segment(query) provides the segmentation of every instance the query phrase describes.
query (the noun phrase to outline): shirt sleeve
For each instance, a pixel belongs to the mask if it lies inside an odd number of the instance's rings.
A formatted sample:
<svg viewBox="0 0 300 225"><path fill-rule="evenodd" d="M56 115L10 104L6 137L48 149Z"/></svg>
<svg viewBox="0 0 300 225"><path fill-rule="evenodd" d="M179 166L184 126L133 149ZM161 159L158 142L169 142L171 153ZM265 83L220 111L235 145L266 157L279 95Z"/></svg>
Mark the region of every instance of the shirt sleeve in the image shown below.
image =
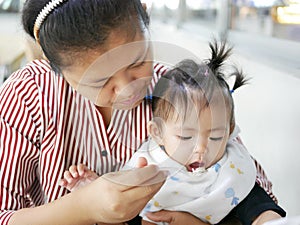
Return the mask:
<svg viewBox="0 0 300 225"><path fill-rule="evenodd" d="M38 93L37 88L33 80L16 79L13 75L0 89L0 177L0 225L7 225L14 211L19 209L32 206L34 202L38 199L37 192L38 183L36 177L36 171L38 166L39 152L39 136L40 124L39 105L36 100ZM31 196L30 193L36 193Z"/></svg>
<svg viewBox="0 0 300 225"><path fill-rule="evenodd" d="M265 191L271 198L275 203L278 203L278 201L275 195L273 194L272 189L272 183L268 178L264 170L258 161L253 157L252 158L254 161L256 168L257 172L256 177L256 183L265 190ZM243 145L244 145L240 137L238 136L236 139L236 141Z"/></svg>
<svg viewBox="0 0 300 225"><path fill-rule="evenodd" d="M265 190L266 192L271 198L275 203L278 203L278 201L275 195L273 194L272 189L272 183L268 178L264 170L260 164L256 159L252 157L254 161L257 171L256 179L256 183L260 185L259 186Z"/></svg>

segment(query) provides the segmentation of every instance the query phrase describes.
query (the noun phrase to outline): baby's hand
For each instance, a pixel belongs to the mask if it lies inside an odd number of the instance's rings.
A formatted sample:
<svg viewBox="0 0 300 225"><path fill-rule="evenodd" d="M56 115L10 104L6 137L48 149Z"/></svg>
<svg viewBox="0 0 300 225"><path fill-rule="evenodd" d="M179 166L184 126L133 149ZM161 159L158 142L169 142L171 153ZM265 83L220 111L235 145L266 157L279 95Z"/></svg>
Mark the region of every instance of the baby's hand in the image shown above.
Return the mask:
<svg viewBox="0 0 300 225"><path fill-rule="evenodd" d="M99 177L98 176L95 172L94 172L87 168L85 165L81 164L79 165L74 165L70 166L69 170L64 172L64 178L59 181L59 184L64 187L68 189L70 191L72 191L79 188L84 186L90 183Z"/></svg>

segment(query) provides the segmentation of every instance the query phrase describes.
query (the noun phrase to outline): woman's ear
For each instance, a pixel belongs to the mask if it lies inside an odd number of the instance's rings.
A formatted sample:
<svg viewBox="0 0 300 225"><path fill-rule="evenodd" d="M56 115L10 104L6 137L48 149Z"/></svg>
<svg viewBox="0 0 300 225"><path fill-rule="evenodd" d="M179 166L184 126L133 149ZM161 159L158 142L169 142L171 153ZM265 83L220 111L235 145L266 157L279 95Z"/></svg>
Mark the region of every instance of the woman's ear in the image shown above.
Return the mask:
<svg viewBox="0 0 300 225"><path fill-rule="evenodd" d="M163 141L161 128L158 126L156 122L152 121L150 121L147 126L148 132L149 134L158 145L163 145Z"/></svg>
<svg viewBox="0 0 300 225"><path fill-rule="evenodd" d="M147 11L147 4L146 3L142 3L142 5L145 11Z"/></svg>
<svg viewBox="0 0 300 225"><path fill-rule="evenodd" d="M232 120L231 119L230 128L230 133L231 135L234 130L235 126L235 121L234 116Z"/></svg>

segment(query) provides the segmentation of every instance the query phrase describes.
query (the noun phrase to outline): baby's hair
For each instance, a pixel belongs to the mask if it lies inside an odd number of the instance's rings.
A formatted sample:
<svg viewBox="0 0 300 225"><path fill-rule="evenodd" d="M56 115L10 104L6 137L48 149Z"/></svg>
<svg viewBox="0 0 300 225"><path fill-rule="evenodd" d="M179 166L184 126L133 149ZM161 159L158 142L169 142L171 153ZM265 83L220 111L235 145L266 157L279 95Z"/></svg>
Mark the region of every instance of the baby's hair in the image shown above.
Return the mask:
<svg viewBox="0 0 300 225"><path fill-rule="evenodd" d="M231 54L232 50L232 47L230 47L226 48L226 42L222 42L220 46L218 45L217 41L216 41L208 43L211 50L211 58L207 60L206 61L207 66L209 67L212 72L221 83L226 82L224 83L230 92L234 92L234 91L248 82L248 81L242 71L237 68L238 67L233 67L234 71L229 74L229 76L235 76L235 81L233 86L231 90L230 90L228 85L226 81L226 77L224 74L222 66L223 66L224 62L228 59Z"/></svg>
<svg viewBox="0 0 300 225"><path fill-rule="evenodd" d="M231 132L235 125L234 114L234 102L231 93L248 82L241 70L239 70L235 67L233 67L233 72L228 72L228 76L225 75L224 64L230 55L233 48L227 48L225 41L220 44L216 41L208 43L211 51L211 57L200 64L192 60L188 59L181 61L172 69L167 72L157 83L153 92L152 103L152 108L154 117L158 117L166 121L176 115L185 119L188 112L188 101L190 100L200 108L200 110L209 105L215 90L219 89L224 97L230 117L230 124ZM231 90L226 80L230 76L235 76L235 81Z"/></svg>

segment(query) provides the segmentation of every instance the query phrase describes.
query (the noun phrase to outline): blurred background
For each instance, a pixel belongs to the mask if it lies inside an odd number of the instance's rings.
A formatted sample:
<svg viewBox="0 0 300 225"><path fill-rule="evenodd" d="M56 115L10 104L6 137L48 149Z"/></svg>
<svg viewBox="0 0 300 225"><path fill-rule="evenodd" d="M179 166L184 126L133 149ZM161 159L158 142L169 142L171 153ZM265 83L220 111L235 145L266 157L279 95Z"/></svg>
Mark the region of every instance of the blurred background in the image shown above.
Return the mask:
<svg viewBox="0 0 300 225"><path fill-rule="evenodd" d="M242 131L241 136L250 153L262 164L268 176L273 183L273 190L278 199L280 204L287 212L289 216L300 215L300 179L298 173L300 169L300 49L300 0L160 0L142 0L146 5L151 18L151 24L150 28L153 40L172 44L183 48L204 59L209 57L208 43L212 38L221 39L227 38L228 42L234 46L234 52L231 61L243 70L251 79L249 84L234 93L236 108L236 119ZM39 49L23 32L20 19L20 13L23 4L23 0L0 0L0 85L9 75L32 59L42 57Z"/></svg>

